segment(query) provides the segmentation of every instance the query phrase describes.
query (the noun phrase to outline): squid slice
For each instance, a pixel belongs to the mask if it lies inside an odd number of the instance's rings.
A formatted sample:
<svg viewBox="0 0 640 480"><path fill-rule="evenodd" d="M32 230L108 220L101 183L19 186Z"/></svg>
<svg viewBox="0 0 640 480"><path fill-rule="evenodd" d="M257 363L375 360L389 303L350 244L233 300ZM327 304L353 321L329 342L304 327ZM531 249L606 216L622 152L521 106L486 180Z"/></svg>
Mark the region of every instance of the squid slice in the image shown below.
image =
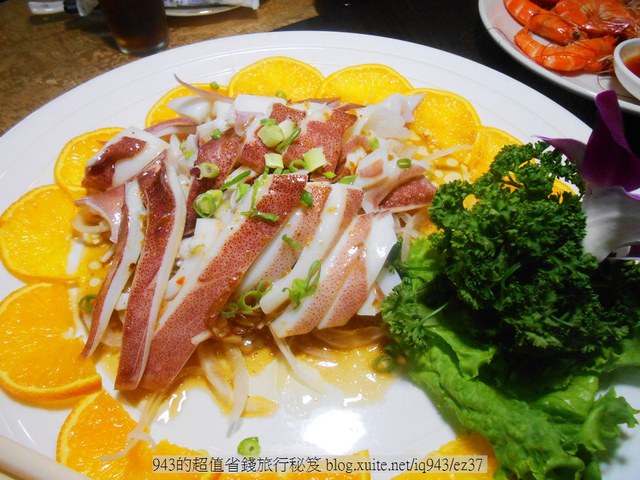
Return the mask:
<svg viewBox="0 0 640 480"><path fill-rule="evenodd" d="M344 184L333 184L331 192L325 204L321 214L321 220L316 231L303 250L295 265L288 274L279 280L273 282L271 290L261 299L260 304L262 311L268 314L273 312L282 306L288 299L288 293L284 289L290 287L295 278L305 278L313 262L317 260L322 261L331 250L352 220L358 213L362 204L363 193L360 189Z"/></svg>
<svg viewBox="0 0 640 480"><path fill-rule="evenodd" d="M106 329L117 302L123 290L129 279L141 252L144 239L144 232L143 218L146 213L142 200L138 181L134 179L125 185L125 198L122 217L127 220L121 222L119 231L111 266L107 275L101 286L92 314L91 324L87 341L81 355L88 357L93 354L99 343Z"/></svg>
<svg viewBox="0 0 640 480"><path fill-rule="evenodd" d="M401 168L397 167L396 162L387 162L385 175L386 177L385 181L378 184L372 188L365 191L363 206L365 212L374 212L379 210L384 199L388 197L392 192L400 186L413 179L424 175L427 169L423 166L414 161L409 168Z"/></svg>
<svg viewBox="0 0 640 480"><path fill-rule="evenodd" d="M318 226L323 208L332 190L330 184L318 183L308 183L306 189L311 195L313 202L312 207L301 206L296 209L278 236L274 237L243 278L234 295L238 297L258 286L261 280L266 279L272 282L281 278L290 271L300 256L301 248L297 248L284 240L285 235L302 246L306 245Z"/></svg>
<svg viewBox="0 0 640 480"><path fill-rule="evenodd" d="M187 216L185 226L185 235L192 235L195 226L197 215L193 207L193 203L199 195L211 189L218 189L223 185L235 163L240 146L240 139L236 136L228 133L219 139L210 140L199 148L198 154L191 172L192 179L187 198ZM200 172L197 166L205 162L217 165L219 169L219 174L214 178L203 178L199 179Z"/></svg>
<svg viewBox="0 0 640 480"><path fill-rule="evenodd" d="M290 303L286 308L271 324L271 331L280 338L295 335L305 334L314 329L327 315L352 271L358 264L357 260L363 253L373 222L374 214L370 213L355 217L327 258L322 262L315 292L305 298L297 305Z"/></svg>
<svg viewBox="0 0 640 480"><path fill-rule="evenodd" d="M351 267L351 271L329 311L322 321L317 325L319 329L343 326L355 315L366 302L391 250L398 240L394 232L394 221L390 212L386 211L375 215L372 225L363 250Z"/></svg>
<svg viewBox="0 0 640 480"><path fill-rule="evenodd" d="M422 176L418 176L402 184L395 189L380 202L379 207L382 209L394 212L400 212L410 210L426 206L430 204L437 189L435 185L429 181L427 177Z"/></svg>
<svg viewBox="0 0 640 480"><path fill-rule="evenodd" d="M78 206L84 206L88 208L99 215L107 221L110 227L110 236L109 240L114 244L118 244L118 236L123 214L123 208L125 200L125 183L118 186L99 193L78 199L75 203Z"/></svg>
<svg viewBox="0 0 640 480"><path fill-rule="evenodd" d="M85 186L102 190L125 183L136 175L168 148L169 144L151 133L147 132L136 127L128 127L113 138L93 157L86 163L84 180Z"/></svg>
<svg viewBox="0 0 640 480"><path fill-rule="evenodd" d="M147 170L139 176L138 180L147 210L145 236L145 242L134 275L124 319L121 353L115 387L121 390L132 390L137 387L145 367L155 324L184 231L186 208L179 180L174 170L168 167L160 158L156 163L155 168Z"/></svg>
<svg viewBox="0 0 640 480"><path fill-rule="evenodd" d="M148 362L140 385L151 390L164 390L170 385L195 350L197 342L192 340L208 329L208 322L216 318L247 270L273 236L277 234L299 202L307 181L306 175L271 175L264 185L251 187L258 188L255 196L249 190L239 204L232 221L228 223L219 238L210 248L199 272L186 280L178 295L170 302L160 318L151 344ZM253 211L266 212L277 215L277 220L271 221L243 214L249 211L248 206L253 206Z"/></svg>

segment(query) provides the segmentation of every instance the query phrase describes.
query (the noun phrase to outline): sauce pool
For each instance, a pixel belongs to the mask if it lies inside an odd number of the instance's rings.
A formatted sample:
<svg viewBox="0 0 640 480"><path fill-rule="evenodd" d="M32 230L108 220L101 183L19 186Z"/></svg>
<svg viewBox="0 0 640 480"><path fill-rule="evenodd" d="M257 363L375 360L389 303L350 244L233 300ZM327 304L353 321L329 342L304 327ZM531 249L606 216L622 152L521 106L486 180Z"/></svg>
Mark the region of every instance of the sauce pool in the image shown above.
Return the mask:
<svg viewBox="0 0 640 480"><path fill-rule="evenodd" d="M635 54L635 55L629 58L624 60L625 65L637 76L640 77L640 54Z"/></svg>

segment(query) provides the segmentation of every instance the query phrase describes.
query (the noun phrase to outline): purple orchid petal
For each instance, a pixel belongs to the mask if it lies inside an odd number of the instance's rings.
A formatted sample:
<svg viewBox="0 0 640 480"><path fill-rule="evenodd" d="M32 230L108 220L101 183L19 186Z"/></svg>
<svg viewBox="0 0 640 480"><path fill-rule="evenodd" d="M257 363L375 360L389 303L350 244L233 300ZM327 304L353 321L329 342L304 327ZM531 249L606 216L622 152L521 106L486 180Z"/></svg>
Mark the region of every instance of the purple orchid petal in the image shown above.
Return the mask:
<svg viewBox="0 0 640 480"><path fill-rule="evenodd" d="M568 138L559 138L539 137L539 138L564 154L570 161L574 163L580 168L583 162L586 150L586 146L584 143L574 139Z"/></svg>
<svg viewBox="0 0 640 480"><path fill-rule="evenodd" d="M634 190L640 187L640 160L632 151L626 139L622 115L615 91L609 90L596 95L596 102L598 113L595 126L587 143L583 161L580 165L580 173L584 181L589 184L591 188L602 188L614 186L622 186L626 191Z"/></svg>
<svg viewBox="0 0 640 480"><path fill-rule="evenodd" d="M627 192L621 187L609 187L596 190L586 195L583 200L582 206L587 218L586 235L583 242L584 253L592 253L600 261L604 260L610 253L627 246L640 244L640 196Z"/></svg>

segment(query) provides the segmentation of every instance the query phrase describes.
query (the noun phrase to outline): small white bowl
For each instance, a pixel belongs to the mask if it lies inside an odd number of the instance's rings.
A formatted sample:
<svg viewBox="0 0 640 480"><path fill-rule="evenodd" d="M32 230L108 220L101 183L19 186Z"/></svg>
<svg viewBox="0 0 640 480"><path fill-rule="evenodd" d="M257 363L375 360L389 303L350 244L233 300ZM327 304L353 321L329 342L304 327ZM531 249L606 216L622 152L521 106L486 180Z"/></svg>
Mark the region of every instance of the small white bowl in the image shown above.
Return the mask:
<svg viewBox="0 0 640 480"><path fill-rule="evenodd" d="M624 62L633 57L640 55L640 38L633 38L621 42L616 48L614 52L614 68L617 79L628 92L636 98L640 100L640 77L633 73Z"/></svg>

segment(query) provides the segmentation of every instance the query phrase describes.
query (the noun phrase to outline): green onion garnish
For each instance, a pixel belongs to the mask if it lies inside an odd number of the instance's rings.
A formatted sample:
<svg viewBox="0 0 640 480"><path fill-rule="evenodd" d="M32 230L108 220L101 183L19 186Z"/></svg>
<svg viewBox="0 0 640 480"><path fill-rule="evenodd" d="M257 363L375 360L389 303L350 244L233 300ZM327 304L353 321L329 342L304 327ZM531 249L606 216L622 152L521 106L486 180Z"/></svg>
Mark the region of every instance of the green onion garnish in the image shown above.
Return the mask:
<svg viewBox="0 0 640 480"><path fill-rule="evenodd" d="M292 283L291 288L284 288L283 291L289 290L289 299L294 304L294 308L298 308L303 298L313 295L316 291L319 280L321 269L321 261L315 260L310 267L306 279L296 278Z"/></svg>
<svg viewBox="0 0 640 480"><path fill-rule="evenodd" d="M213 81L208 85L214 90L218 90L220 87L220 86L217 82Z"/></svg>
<svg viewBox="0 0 640 480"><path fill-rule="evenodd" d="M412 160L409 158L402 158L397 160L397 166L402 169L406 169L411 167L412 163Z"/></svg>
<svg viewBox="0 0 640 480"><path fill-rule="evenodd" d="M89 294L81 298L78 304L79 308L83 311L87 313L92 313L93 311L94 305L97 298L97 295L93 294Z"/></svg>
<svg viewBox="0 0 640 480"><path fill-rule="evenodd" d="M323 175L326 178L330 180L336 177L336 176L335 172L327 171L329 172L324 172Z"/></svg>
<svg viewBox="0 0 640 480"><path fill-rule="evenodd" d="M387 354L380 354L373 362L373 366L376 370L384 372L391 372L397 368L397 363L395 359L391 356Z"/></svg>
<svg viewBox="0 0 640 480"><path fill-rule="evenodd" d="M193 203L194 209L199 216L203 218L211 218L214 214L222 200L222 190L209 190L199 195Z"/></svg>
<svg viewBox="0 0 640 480"><path fill-rule="evenodd" d="M285 234L285 235L281 236L283 241L291 246L296 249L302 249L302 245L298 242Z"/></svg>
<svg viewBox="0 0 640 480"><path fill-rule="evenodd" d="M218 128L217 128L210 134L211 138L215 140L219 139L223 136L223 132Z"/></svg>
<svg viewBox="0 0 640 480"><path fill-rule="evenodd" d="M258 437L248 437L241 441L238 446L238 454L245 456L258 456L260 453L260 448L259 441Z"/></svg>
<svg viewBox="0 0 640 480"><path fill-rule="evenodd" d="M225 304L222 308L220 314L225 318L230 318L236 315L237 314L239 309L237 304L236 304L232 302Z"/></svg>
<svg viewBox="0 0 640 480"><path fill-rule="evenodd" d="M219 175L220 171L219 166L212 162L204 162L195 166L199 171L199 176L197 177L199 180L203 178L215 178Z"/></svg>
<svg viewBox="0 0 640 480"><path fill-rule="evenodd" d="M353 184L358 175L356 174L357 175L353 175L344 177L340 180L339 179L339 183L346 184Z"/></svg>
<svg viewBox="0 0 640 480"><path fill-rule="evenodd" d="M286 93L282 90L277 90L275 94L277 96L275 97L281 98L286 100L288 99Z"/></svg>
<svg viewBox="0 0 640 480"><path fill-rule="evenodd" d="M313 207L313 198L311 194L311 193L304 189L300 199L301 203L307 207Z"/></svg>
<svg viewBox="0 0 640 480"><path fill-rule="evenodd" d="M374 137L370 139L370 146L371 150L375 150L380 147L380 142L378 138L376 137Z"/></svg>
<svg viewBox="0 0 640 480"><path fill-rule="evenodd" d="M248 170L246 171L241 173L229 181L223 184L219 189L223 191L247 178L251 173L252 172Z"/></svg>
<svg viewBox="0 0 640 480"><path fill-rule="evenodd" d="M282 142L277 145L276 150L279 153L281 153L287 149L295 140L300 134L301 132L301 128L295 128Z"/></svg>

